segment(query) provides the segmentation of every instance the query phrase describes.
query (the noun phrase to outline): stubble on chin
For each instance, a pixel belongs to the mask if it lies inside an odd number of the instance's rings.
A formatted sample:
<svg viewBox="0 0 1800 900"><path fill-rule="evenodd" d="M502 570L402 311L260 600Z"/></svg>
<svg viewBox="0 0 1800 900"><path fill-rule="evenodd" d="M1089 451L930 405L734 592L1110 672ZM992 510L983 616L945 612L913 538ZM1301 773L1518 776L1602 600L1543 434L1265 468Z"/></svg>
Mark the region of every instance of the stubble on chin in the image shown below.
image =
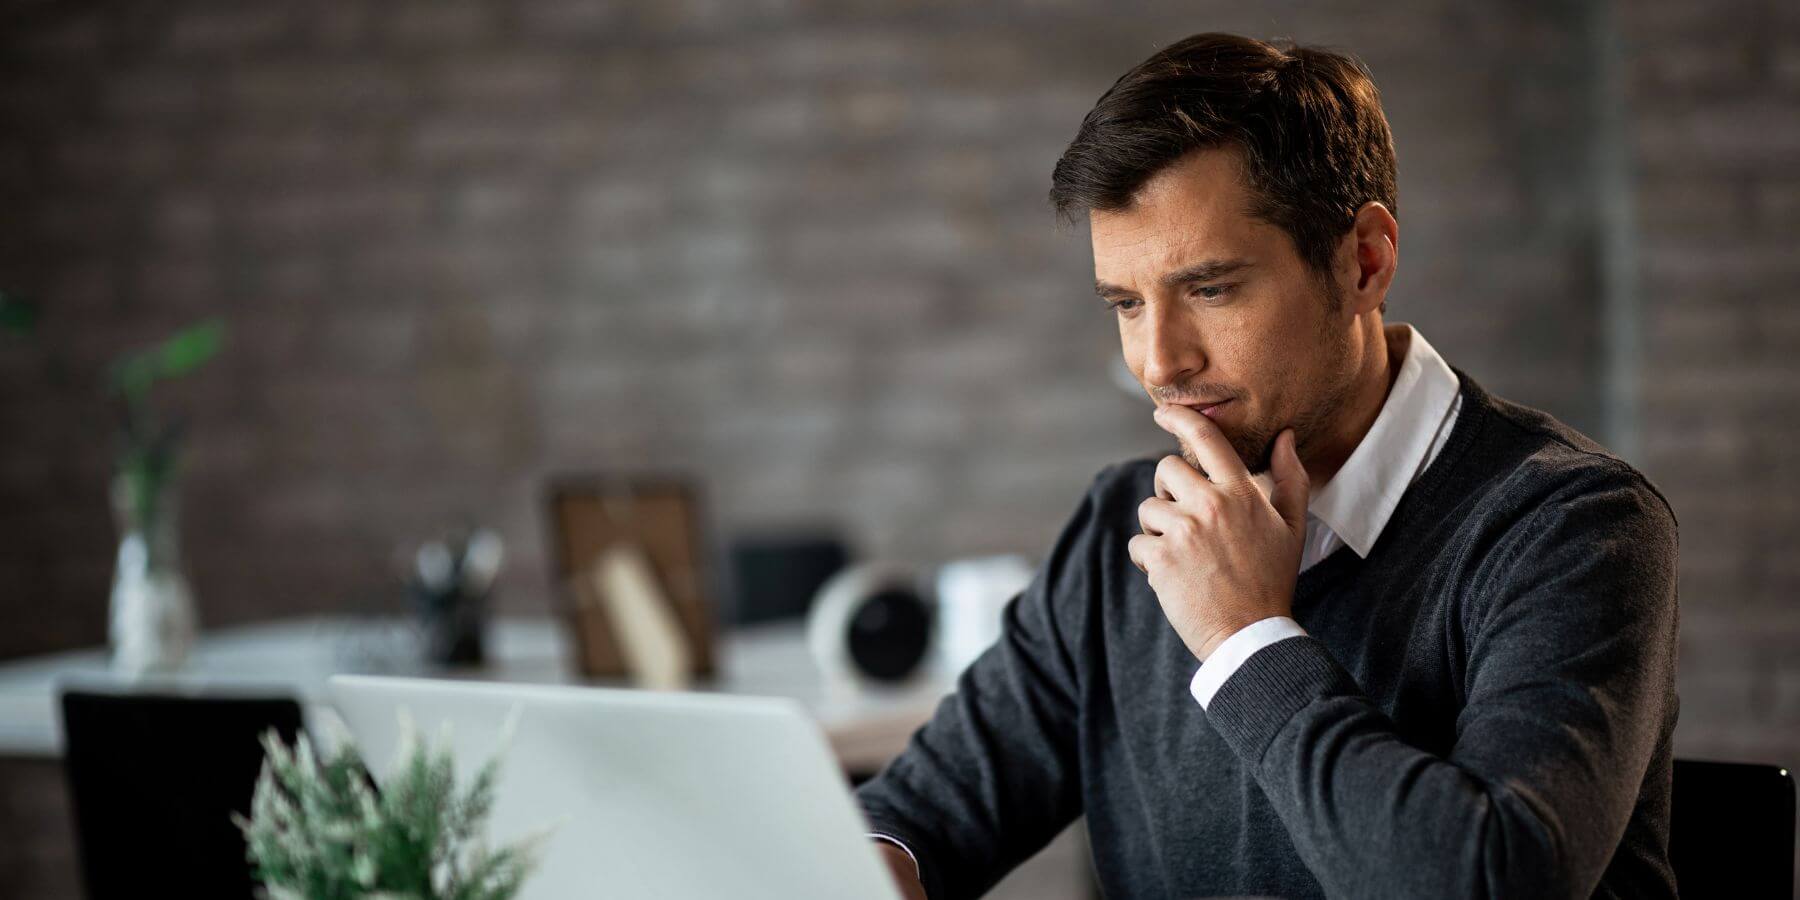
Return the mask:
<svg viewBox="0 0 1800 900"><path fill-rule="evenodd" d="M1258 429L1248 432L1224 431L1225 435L1233 450L1251 475L1260 475L1269 470L1272 464L1273 449L1278 430ZM1198 472L1207 473L1198 456L1186 441L1178 439L1179 451L1183 459Z"/></svg>

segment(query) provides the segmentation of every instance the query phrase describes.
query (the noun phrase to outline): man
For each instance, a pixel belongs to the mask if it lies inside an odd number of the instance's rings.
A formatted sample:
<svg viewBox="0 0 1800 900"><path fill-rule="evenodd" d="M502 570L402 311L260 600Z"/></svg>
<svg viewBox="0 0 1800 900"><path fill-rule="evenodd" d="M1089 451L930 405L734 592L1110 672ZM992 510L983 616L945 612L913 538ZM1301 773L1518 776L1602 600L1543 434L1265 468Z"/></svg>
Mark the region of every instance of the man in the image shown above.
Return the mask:
<svg viewBox="0 0 1800 900"><path fill-rule="evenodd" d="M1677 617L1675 518L1662 496L1635 470L1551 416L1499 399L1450 366L1408 325L1383 325L1384 299L1397 270L1395 166L1390 134L1368 72L1345 55L1206 33L1170 46L1127 73L1098 101L1054 171L1053 201L1062 214L1089 217L1099 295L1116 312L1125 358L1182 455L1117 465L1098 475L1031 585L1006 608L1002 638L973 664L901 756L858 792L883 851L910 896L976 897L1078 816L1086 814L1097 876L1108 897L1674 897L1667 852Z"/></svg>

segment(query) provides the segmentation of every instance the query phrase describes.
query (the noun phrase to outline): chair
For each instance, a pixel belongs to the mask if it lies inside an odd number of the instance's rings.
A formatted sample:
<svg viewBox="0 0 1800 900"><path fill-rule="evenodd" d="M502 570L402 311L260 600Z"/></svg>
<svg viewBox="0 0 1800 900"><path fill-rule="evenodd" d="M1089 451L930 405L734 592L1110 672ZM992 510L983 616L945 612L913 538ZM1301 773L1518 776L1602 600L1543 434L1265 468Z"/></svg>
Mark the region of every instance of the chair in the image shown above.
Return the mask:
<svg viewBox="0 0 1800 900"><path fill-rule="evenodd" d="M1788 900L1794 896L1796 786L1790 771L1779 766L1676 759L1673 772L1670 854L1681 897L1779 898Z"/></svg>
<svg viewBox="0 0 1800 900"><path fill-rule="evenodd" d="M242 699L69 691L60 695L65 739L64 765L76 827L82 872L89 900L141 897L170 889L194 898L252 898L254 891L245 843L229 815L247 812L264 755L258 737L272 727L290 744L302 729L301 707L292 699Z"/></svg>

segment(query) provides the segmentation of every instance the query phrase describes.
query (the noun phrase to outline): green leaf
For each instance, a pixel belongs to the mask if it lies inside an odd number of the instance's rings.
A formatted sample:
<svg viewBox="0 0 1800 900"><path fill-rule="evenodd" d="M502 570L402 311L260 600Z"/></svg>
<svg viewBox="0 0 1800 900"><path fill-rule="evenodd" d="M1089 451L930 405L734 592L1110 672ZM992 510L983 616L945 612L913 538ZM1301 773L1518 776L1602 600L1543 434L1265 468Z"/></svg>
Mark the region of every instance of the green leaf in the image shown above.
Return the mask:
<svg viewBox="0 0 1800 900"><path fill-rule="evenodd" d="M224 326L218 319L211 319L181 331L166 341L158 350L159 376L164 379L175 378L193 371L213 358L218 353L223 341Z"/></svg>
<svg viewBox="0 0 1800 900"><path fill-rule="evenodd" d="M154 382L175 378L190 373L216 356L224 341L224 324L216 319L209 319L181 330L157 345L126 355L115 362L111 371L111 380L114 389L134 405L143 402Z"/></svg>

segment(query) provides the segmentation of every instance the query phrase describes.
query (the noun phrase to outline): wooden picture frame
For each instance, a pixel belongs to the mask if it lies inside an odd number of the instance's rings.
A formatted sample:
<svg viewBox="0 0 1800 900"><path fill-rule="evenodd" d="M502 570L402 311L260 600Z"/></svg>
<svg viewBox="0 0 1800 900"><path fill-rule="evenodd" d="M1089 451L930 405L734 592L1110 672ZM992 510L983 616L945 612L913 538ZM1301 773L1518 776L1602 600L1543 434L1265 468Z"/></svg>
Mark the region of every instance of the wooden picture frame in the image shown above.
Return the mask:
<svg viewBox="0 0 1800 900"><path fill-rule="evenodd" d="M641 549L663 590L686 639L695 677L708 678L716 675L714 607L708 589L698 493L687 481L671 477L576 477L554 480L547 489L556 583L561 586L565 616L573 636L580 673L590 678L617 678L630 676L615 626L590 579L582 577L616 542L629 542Z"/></svg>

